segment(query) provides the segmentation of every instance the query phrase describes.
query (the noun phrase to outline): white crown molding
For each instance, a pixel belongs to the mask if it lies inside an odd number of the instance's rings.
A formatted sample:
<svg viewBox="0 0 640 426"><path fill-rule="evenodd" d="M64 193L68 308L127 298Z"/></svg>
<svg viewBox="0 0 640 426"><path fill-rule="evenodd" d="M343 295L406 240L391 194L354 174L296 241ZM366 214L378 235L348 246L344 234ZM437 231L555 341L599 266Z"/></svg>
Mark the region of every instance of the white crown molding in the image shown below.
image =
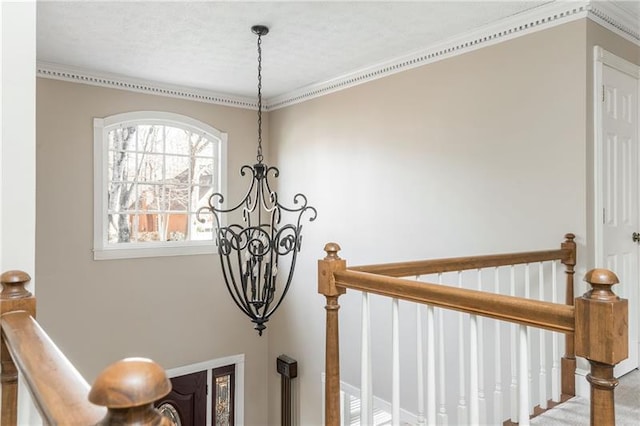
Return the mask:
<svg viewBox="0 0 640 426"><path fill-rule="evenodd" d="M640 17L634 15L628 11L620 7L618 3L611 1L597 1L589 3L589 18L598 23L611 30L622 37L640 46Z"/></svg>
<svg viewBox="0 0 640 426"><path fill-rule="evenodd" d="M45 78L119 89L149 94L185 99L207 103L250 109L257 109L256 99L217 93L199 89L178 86L128 77L120 75L91 71L85 69L38 61L37 66L37 76Z"/></svg>
<svg viewBox="0 0 640 426"><path fill-rule="evenodd" d="M588 13L589 1L567 2L556 1L510 17L482 28L465 33L428 48L396 59L345 75L327 82L316 84L276 97L268 99L269 109L277 109L298 103L403 71L435 62L482 48L548 28L586 17Z"/></svg>
<svg viewBox="0 0 640 426"><path fill-rule="evenodd" d="M640 46L640 20L623 10L613 2L565 1L555 1L524 13L518 14L501 21L461 35L424 50L401 57L324 82L308 86L267 100L268 108L272 110L295 104L410 69L445 59L535 32L587 17L597 22L628 40Z"/></svg>
<svg viewBox="0 0 640 426"><path fill-rule="evenodd" d="M640 46L640 23L635 16L624 10L613 2L567 1L558 0L510 17L477 30L465 33L423 50L372 66L324 82L311 85L277 96L265 99L264 110L274 110L295 104L414 68L496 44L535 32L587 17L634 43ZM50 63L37 62L37 76L42 77L151 94L248 109L257 109L257 104L255 99L137 79L112 74L102 73Z"/></svg>

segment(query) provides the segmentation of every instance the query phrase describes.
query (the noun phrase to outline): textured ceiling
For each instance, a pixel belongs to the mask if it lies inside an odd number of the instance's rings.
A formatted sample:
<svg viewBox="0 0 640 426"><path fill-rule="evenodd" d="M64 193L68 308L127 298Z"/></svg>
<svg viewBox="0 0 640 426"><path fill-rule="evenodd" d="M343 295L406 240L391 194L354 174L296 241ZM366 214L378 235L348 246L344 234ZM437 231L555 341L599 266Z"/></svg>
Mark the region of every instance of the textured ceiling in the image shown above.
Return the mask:
<svg viewBox="0 0 640 426"><path fill-rule="evenodd" d="M640 16L640 1L636 0L632 0L628 1L617 1L615 2L617 6L636 17Z"/></svg>
<svg viewBox="0 0 640 426"><path fill-rule="evenodd" d="M324 81L425 48L433 44L549 2L545 1L482 1L344 2L262 2L199 2L191 1L157 2L142 1L114 2L77 1L73 2L39 1L37 7L37 60L46 62L158 82L241 96L256 96L256 40L249 28L255 24L265 24L272 30L263 40L263 92L266 97L276 96L312 84Z"/></svg>

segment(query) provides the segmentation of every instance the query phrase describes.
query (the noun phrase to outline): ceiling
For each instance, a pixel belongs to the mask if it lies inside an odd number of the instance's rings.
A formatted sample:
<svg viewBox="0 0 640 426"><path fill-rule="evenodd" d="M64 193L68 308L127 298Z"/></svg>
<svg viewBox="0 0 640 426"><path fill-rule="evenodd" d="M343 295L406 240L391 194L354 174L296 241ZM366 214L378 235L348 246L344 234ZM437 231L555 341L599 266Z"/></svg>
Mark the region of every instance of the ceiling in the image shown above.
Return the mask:
<svg viewBox="0 0 640 426"><path fill-rule="evenodd" d="M62 1L40 1L37 6L37 57L39 61L238 96L255 96L257 65L256 38L249 28L256 23L270 26L270 32L263 40L263 92L267 99L312 84L321 82L416 51L456 35L539 6L550 1L482 1L344 2L340 1L314 2L235 1L217 2L176 1L170 2L132 1L128 2Z"/></svg>

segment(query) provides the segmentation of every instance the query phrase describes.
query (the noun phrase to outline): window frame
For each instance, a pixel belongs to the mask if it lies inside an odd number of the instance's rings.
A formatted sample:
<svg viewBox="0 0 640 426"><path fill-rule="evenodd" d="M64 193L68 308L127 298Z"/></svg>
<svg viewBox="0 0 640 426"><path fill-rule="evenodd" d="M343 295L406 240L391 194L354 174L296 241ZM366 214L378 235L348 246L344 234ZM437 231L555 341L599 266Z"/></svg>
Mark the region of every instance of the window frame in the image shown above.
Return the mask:
<svg viewBox="0 0 640 426"><path fill-rule="evenodd" d="M210 138L218 140L218 153L219 163L217 180L219 184L216 192L227 193L227 134L207 124L193 118L179 114L159 111L137 111L118 114L102 118L94 118L94 244L93 251L95 260L124 259L133 258L206 254L217 254L215 239L209 240L161 241L150 243L144 243L108 244L108 222L107 201L109 180L108 171L108 133L115 128L128 125L162 125L193 129L206 135Z"/></svg>

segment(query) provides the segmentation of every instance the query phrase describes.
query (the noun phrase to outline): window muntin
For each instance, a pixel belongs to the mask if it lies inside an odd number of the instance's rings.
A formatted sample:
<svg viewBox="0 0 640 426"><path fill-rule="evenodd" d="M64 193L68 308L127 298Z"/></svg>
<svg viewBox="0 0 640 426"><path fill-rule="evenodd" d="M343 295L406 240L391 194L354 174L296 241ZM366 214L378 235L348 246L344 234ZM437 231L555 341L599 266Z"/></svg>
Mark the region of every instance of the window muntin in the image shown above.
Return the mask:
<svg viewBox="0 0 640 426"><path fill-rule="evenodd" d="M95 120L96 178L96 225L94 251L96 259L105 258L134 257L214 252L214 220L211 214L201 214L198 221L197 210L207 204L209 196L215 192L224 192L226 134L195 120L174 114L151 112L139 112L119 115Z"/></svg>

